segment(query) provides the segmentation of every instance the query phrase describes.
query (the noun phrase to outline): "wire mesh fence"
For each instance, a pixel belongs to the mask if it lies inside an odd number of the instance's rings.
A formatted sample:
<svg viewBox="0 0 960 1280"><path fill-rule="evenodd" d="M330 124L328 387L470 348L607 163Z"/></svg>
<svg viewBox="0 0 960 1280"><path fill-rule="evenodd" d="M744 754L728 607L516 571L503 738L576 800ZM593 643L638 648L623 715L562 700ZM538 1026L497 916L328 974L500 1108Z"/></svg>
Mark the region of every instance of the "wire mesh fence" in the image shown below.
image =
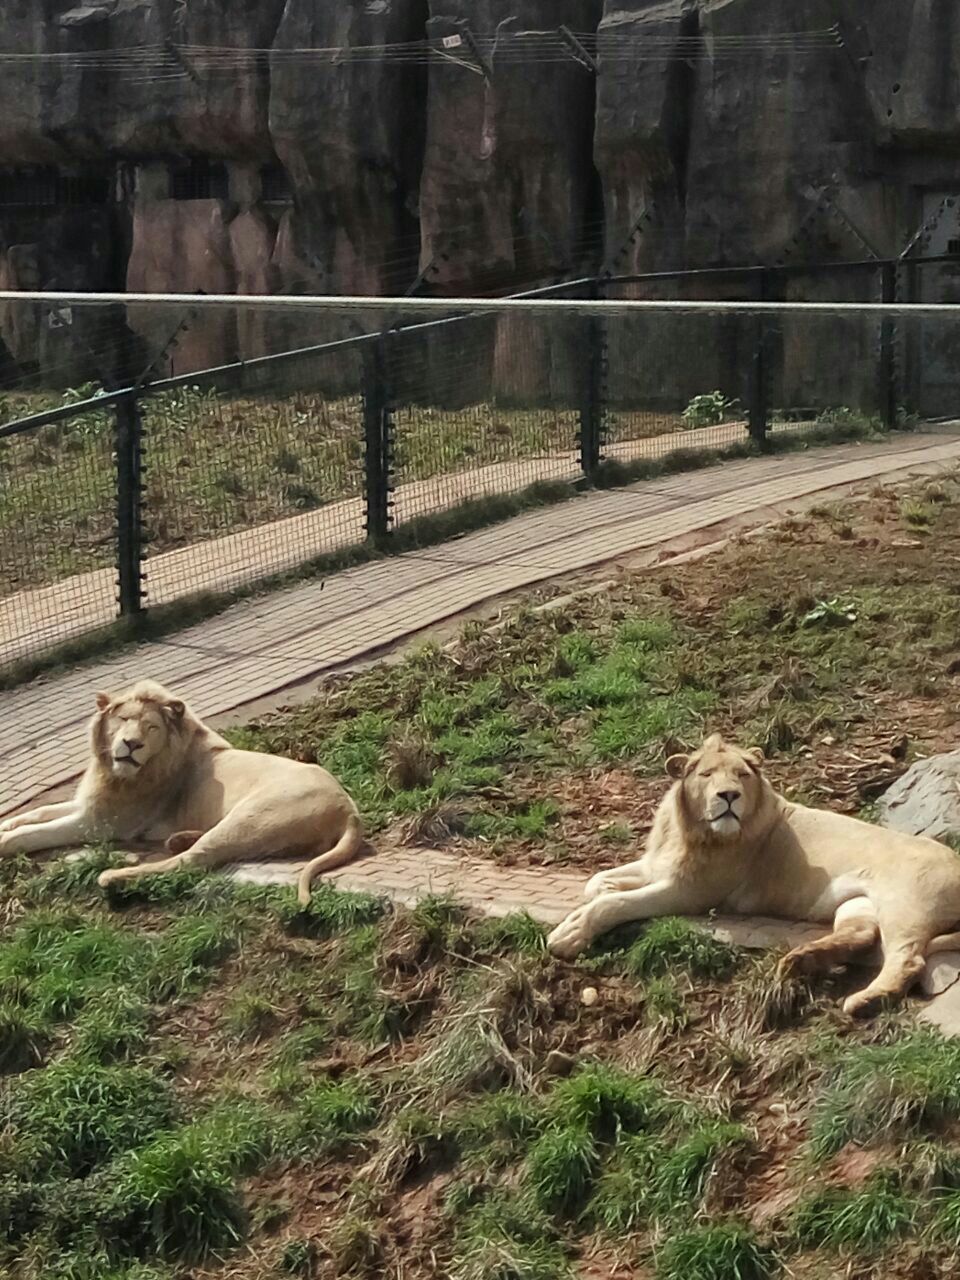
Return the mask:
<svg viewBox="0 0 960 1280"><path fill-rule="evenodd" d="M153 610L208 595L224 596L371 542L386 548L395 534L434 536L427 522L466 506L548 484L590 483L620 464L622 479L671 454L767 447L776 438L855 423L886 427L914 403L940 415L954 413L960 391L960 319L942 311L915 315L831 306L832 294L856 290L864 304L891 296L890 264L874 264L817 288L828 296L816 311L789 305L794 295L814 289L797 271L587 281L546 289L527 301L452 303L427 311L407 301L352 306L339 300L253 302L115 301L0 299L0 680L9 680L45 652L123 616L134 623ZM56 334L44 360L15 358L12 334ZM225 364L205 364L228 329L245 357ZM762 300L788 304L763 310Z"/></svg>
<svg viewBox="0 0 960 1280"><path fill-rule="evenodd" d="M0 438L0 671L37 652L110 623L117 615L116 488L113 461L113 425L111 412L102 410L42 425Z"/></svg>
<svg viewBox="0 0 960 1280"><path fill-rule="evenodd" d="M331 393L324 391L325 357L312 357L307 379L303 367L284 365L236 376L237 385L223 390L211 382L188 383L142 400L144 606L167 604L196 592L224 592L292 570L318 557L362 542L365 533L363 431L360 353L355 348L337 351L335 372L342 388Z"/></svg>
<svg viewBox="0 0 960 1280"><path fill-rule="evenodd" d="M577 402L578 371L576 350L577 322L566 317L513 314L509 316L470 316L453 325L422 326L409 333L392 333L386 340L391 406L393 517L395 526L494 495L514 493L544 482L571 482L581 475L577 451L580 426Z"/></svg>

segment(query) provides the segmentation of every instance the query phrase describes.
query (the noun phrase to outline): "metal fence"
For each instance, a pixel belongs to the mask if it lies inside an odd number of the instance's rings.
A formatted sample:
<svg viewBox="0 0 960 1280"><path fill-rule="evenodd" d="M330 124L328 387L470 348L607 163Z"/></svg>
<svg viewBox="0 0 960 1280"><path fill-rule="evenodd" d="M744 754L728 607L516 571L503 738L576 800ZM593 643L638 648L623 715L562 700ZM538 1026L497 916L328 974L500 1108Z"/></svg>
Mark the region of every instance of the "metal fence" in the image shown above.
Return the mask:
<svg viewBox="0 0 960 1280"><path fill-rule="evenodd" d="M842 410L888 426L922 394L923 353L935 339L942 363L960 346L960 328L944 319L875 312L757 308L756 303L855 293L858 301L896 300L897 269L873 262L812 267L689 273L574 281L531 292L523 302L465 305L434 319L406 300L347 309L342 300L271 300L197 304L140 298L104 304L6 295L0 306L0 334L9 355L0 390L0 677L121 617L134 624L153 610L207 594L227 595L367 542L383 548L424 518L541 483L590 483L607 467L658 459L679 449L765 448L775 435L806 432ZM228 332L245 358L200 368ZM30 365L13 357L18 334L34 335ZM591 305L597 300L648 303L642 308ZM938 404L952 404L950 387L937 386ZM914 272L960 258L911 264Z"/></svg>

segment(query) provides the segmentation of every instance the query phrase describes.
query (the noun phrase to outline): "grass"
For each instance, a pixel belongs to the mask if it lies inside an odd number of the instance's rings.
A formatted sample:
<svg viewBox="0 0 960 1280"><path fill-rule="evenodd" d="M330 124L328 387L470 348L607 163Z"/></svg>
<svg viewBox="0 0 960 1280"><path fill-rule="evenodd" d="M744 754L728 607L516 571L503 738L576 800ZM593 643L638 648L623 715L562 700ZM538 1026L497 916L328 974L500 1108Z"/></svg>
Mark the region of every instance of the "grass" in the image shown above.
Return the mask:
<svg viewBox="0 0 960 1280"><path fill-rule="evenodd" d="M811 1149L814 1156L821 1159L838 1151L848 1142L866 1143L936 1133L960 1117L960 1045L927 1031L915 1031L890 1044L859 1046L841 1055L815 1108L811 1132Z"/></svg>
<svg viewBox="0 0 960 1280"><path fill-rule="evenodd" d="M252 887L214 876L158 877L107 897L94 877L117 856L99 849L89 862L1 865L0 1015L5 1125L0 1130L0 1272L14 1280L168 1280L188 1272L206 1280L257 1280L276 1275L524 1280L621 1272L678 1279L832 1275L853 1265L858 1275L948 1274L960 1238L958 1050L901 1014L850 1024L837 1007L862 976L831 972L808 984L777 983L773 955L757 961L675 919L612 935L578 967L548 956L542 926L528 914L480 921L446 895L400 910L376 896L344 894L321 881L307 912L290 889ZM933 753L956 688L960 533L954 480L933 505L942 553L934 567L905 535L898 493L791 522L716 556L539 611L507 611L496 630L472 623L447 651L431 647L325 688L313 702L244 730L241 739L338 766L356 790L373 825L392 824L391 841L443 828L452 847L534 868L561 858L585 874L635 853L663 784L661 758L699 735L702 720L743 738L778 737L768 771L782 790L856 813L913 753ZM709 692L711 710L695 710L688 695ZM465 833L479 814L486 838Z"/></svg>
<svg viewBox="0 0 960 1280"><path fill-rule="evenodd" d="M779 1269L774 1254L760 1243L752 1231L736 1222L720 1222L673 1236L657 1253L655 1274L658 1280L767 1280L778 1273Z"/></svg>
<svg viewBox="0 0 960 1280"><path fill-rule="evenodd" d="M637 979L661 978L682 970L693 977L719 979L729 976L740 962L741 957L736 948L713 938L702 930L680 919L664 918L650 923L638 939L631 944L625 955L626 970Z"/></svg>
<svg viewBox="0 0 960 1280"><path fill-rule="evenodd" d="M544 954L541 927L525 915L475 922L449 897L427 898L410 911L392 911L377 899L324 891L313 926L304 929L291 892L210 881L185 899L119 904L108 914L78 886L76 904L55 912L40 903L11 928L0 949L7 995L29 1008L35 986L60 992L41 1057L8 1081L7 1129L0 1137L0 1207L8 1239L0 1258L13 1278L128 1275L188 1266L253 1280L263 1274L379 1276L445 1274L483 1279L574 1275L581 1257L615 1248L662 1277L774 1276L780 1253L881 1249L921 1237L933 1251L953 1248L959 1169L934 1124L900 1183L874 1178L863 1189L812 1196L775 1232L751 1232L717 1208L740 1193L761 1141L748 1121L758 1097L814 1098L811 1133L830 1097L852 1098L869 1065L896 1080L947 1081L952 1066L934 1038L910 1033L840 1046L830 1035L830 1000L822 1006L817 1054L800 1024L756 1032L767 1047L732 1077L720 1051L733 1009L747 1009L757 980L753 967L675 959L685 1018L677 1017L667 976L637 976L630 945L608 955L603 1003L585 1014L565 970ZM407 1196L421 1195L426 1252L400 1228ZM794 1044L803 1072L763 1077L785 1059L782 1038ZM576 1049L567 1069L546 1068L561 1046ZM21 873L25 900L38 887L28 868ZM174 956L187 977L173 981ZM793 1176L807 1168L798 1149Z"/></svg>
<svg viewBox="0 0 960 1280"><path fill-rule="evenodd" d="M898 1178L889 1171L875 1175L859 1190L828 1188L818 1191L799 1206L794 1216L793 1229L797 1240L805 1248L825 1247L837 1251L855 1251L859 1254L879 1249L895 1238L909 1232L918 1220L918 1201L901 1188Z"/></svg>

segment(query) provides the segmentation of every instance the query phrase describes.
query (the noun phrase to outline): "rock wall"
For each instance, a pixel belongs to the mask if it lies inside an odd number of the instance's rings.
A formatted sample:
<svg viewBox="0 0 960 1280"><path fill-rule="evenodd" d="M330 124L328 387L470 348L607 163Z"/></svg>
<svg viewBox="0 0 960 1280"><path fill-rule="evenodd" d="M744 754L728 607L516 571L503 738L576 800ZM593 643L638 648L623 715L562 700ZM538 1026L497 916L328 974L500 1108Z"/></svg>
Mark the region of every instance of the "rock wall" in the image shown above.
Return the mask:
<svg viewBox="0 0 960 1280"><path fill-rule="evenodd" d="M438 293L518 289L605 268L617 272L851 258L898 252L917 226L933 192L960 194L960 13L946 0L671 0L215 0L7 0L0 10L0 52L40 52L50 58L4 64L0 78L0 279L10 288L401 294L414 287ZM472 326L469 338L422 343L409 379L454 381L464 402L496 390L505 398L575 395L579 332L515 322ZM739 395L749 335L707 325L697 334L681 320L659 326L619 324L610 331L615 396L668 404L715 385ZM188 370L353 331L306 317L196 314L168 352L169 316L131 308L120 345L137 341L171 370ZM118 361L51 315L9 306L0 309L0 363L40 380L112 376ZM798 403L846 385L829 334L785 334L781 397ZM871 297L875 284L838 277L782 284L782 296ZM846 364L869 364L877 335L860 327L846 345ZM597 61L595 74L571 54L560 27L579 34ZM839 23L843 45L804 40ZM675 360L682 342L701 350L698 361ZM705 296L746 296L729 281ZM632 289L654 297L677 286Z"/></svg>

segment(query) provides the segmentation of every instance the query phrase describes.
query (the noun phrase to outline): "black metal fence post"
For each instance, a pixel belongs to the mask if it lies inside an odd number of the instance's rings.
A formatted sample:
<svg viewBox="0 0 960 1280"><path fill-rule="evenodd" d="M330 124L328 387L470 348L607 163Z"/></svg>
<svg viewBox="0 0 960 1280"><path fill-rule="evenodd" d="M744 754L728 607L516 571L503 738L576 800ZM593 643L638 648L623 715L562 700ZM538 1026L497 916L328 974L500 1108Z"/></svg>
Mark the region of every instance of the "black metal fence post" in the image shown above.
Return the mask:
<svg viewBox="0 0 960 1280"><path fill-rule="evenodd" d="M878 395L882 420L889 429L894 429L897 424L899 395L896 362L896 345L897 337L896 322L893 317L884 316L881 320L879 350L879 380ZM897 302L898 286L897 264L891 260L881 263L881 302L892 303Z"/></svg>
<svg viewBox="0 0 960 1280"><path fill-rule="evenodd" d="M115 404L115 446L117 489L117 559L120 615L124 617L135 617L143 612L142 568L143 546L142 507L142 422L136 390L120 398Z"/></svg>
<svg viewBox="0 0 960 1280"><path fill-rule="evenodd" d="M588 479L592 479L600 464L602 453L606 389L607 356L606 325L601 315L590 315L586 322L586 375L582 384L579 438L580 467ZM599 278L591 282L588 292L590 300L599 300L603 295L605 282Z"/></svg>
<svg viewBox="0 0 960 1280"><path fill-rule="evenodd" d="M751 440L761 450L766 449L768 441L769 398L768 367L769 322L766 315L762 313L757 316L753 327L754 345L750 368L748 398L748 423ZM768 272L761 270L758 274L757 301L764 302L769 300L770 284Z"/></svg>
<svg viewBox="0 0 960 1280"><path fill-rule="evenodd" d="M387 374L387 335L383 334L366 348L364 354L363 400L364 404L366 532L368 541L376 546L382 544L388 536L390 525L390 502L389 495L390 473L390 396Z"/></svg>

